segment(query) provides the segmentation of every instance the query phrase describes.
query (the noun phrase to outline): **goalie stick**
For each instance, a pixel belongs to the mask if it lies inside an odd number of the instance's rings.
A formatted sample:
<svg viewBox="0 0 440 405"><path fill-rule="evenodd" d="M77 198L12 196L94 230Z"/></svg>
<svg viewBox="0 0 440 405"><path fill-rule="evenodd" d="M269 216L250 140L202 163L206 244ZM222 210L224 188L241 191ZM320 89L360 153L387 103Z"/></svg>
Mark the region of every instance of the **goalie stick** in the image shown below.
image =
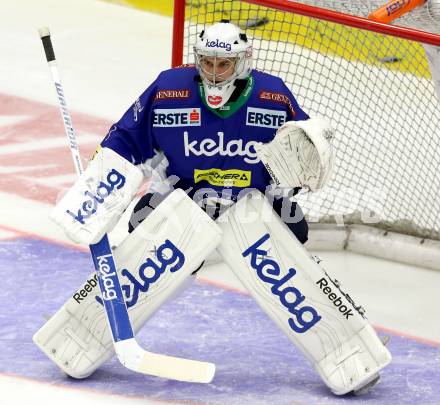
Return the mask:
<svg viewBox="0 0 440 405"><path fill-rule="evenodd" d="M215 371L215 365L211 363L186 359L149 352L140 347L135 338L120 284L116 271L115 264L107 235L105 235L98 243L90 245L90 249L95 269L97 273L101 292L106 291L101 276L101 267L106 266L111 269L106 272L106 278L111 278L116 295L116 299L108 300L103 300L105 310L111 330L115 351L120 362L127 368L140 373L171 379L190 382L209 383L213 378ZM55 86L65 131L74 163L76 172L79 177L83 170L77 142L70 115L66 103L58 71L54 52L50 36L50 32L47 27L39 28L39 34L42 41L47 60Z"/></svg>

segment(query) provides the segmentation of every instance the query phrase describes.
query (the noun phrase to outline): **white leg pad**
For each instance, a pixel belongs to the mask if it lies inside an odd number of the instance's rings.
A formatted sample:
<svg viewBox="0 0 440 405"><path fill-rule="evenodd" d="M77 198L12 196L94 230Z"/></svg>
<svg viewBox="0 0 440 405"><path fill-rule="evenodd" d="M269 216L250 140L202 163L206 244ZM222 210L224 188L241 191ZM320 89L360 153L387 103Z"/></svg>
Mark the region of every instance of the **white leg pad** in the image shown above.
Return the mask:
<svg viewBox="0 0 440 405"><path fill-rule="evenodd" d="M375 377L379 371L391 361L391 355L382 343L369 323L358 311L352 299L344 294L312 257L272 209L265 197L257 191L253 191L216 220L223 232L222 242L218 248L219 253L267 314L312 363L325 383L335 394L340 395L359 389Z"/></svg>
<svg viewBox="0 0 440 405"><path fill-rule="evenodd" d="M193 278L191 274L219 243L221 238L221 231L211 218L181 190L175 190L114 250L114 256L134 332L136 333L163 303L175 297ZM99 301L101 297L96 274L92 272L87 280L51 319L34 335L33 339L39 348L67 374L75 378L84 378L90 375L102 364L114 355L114 347L105 312Z"/></svg>

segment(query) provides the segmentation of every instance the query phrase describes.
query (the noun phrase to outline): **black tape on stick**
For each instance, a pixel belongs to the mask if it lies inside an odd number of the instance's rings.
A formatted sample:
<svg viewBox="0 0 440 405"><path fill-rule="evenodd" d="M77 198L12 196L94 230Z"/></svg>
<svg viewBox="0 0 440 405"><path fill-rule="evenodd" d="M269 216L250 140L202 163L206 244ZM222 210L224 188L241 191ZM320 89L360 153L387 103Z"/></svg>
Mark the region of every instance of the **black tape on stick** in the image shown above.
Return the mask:
<svg viewBox="0 0 440 405"><path fill-rule="evenodd" d="M40 38L41 38L43 45L47 61L48 62L54 61L55 60L55 56L50 36L50 32L48 28L44 26L44 28L39 29Z"/></svg>

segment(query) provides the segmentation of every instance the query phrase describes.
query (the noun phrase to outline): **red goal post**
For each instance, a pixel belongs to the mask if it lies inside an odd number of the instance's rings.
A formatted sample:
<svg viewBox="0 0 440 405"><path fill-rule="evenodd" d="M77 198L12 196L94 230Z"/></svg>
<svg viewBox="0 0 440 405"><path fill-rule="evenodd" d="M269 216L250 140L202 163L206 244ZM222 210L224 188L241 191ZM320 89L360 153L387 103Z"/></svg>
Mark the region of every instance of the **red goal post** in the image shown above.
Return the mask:
<svg viewBox="0 0 440 405"><path fill-rule="evenodd" d="M298 199L312 226L310 245L317 248L341 248L440 269L440 177L437 172L440 167L440 107L424 46L440 46L440 35L419 29L380 23L355 15L311 5L326 2L317 0L300 3L282 0L175 0L172 66L193 62L192 48L197 34L205 26L226 18L239 25L253 42L256 68L281 77L291 89L305 111L312 115L318 114L329 118L336 130L334 145L336 153L335 172L329 185L319 192L300 195Z"/></svg>

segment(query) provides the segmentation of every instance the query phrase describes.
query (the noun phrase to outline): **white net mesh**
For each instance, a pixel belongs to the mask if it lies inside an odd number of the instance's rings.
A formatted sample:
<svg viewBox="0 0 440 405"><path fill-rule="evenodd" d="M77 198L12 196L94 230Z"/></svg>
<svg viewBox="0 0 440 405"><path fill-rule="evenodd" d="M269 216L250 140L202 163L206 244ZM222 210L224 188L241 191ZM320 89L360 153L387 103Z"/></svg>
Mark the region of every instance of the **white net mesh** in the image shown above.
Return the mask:
<svg viewBox="0 0 440 405"><path fill-rule="evenodd" d="M415 9L411 12L404 15L393 23L397 25L418 29L429 32L440 34L440 0L429 0L422 6ZM387 3L387 0L303 0L301 3L329 9L349 14L366 17L372 12Z"/></svg>
<svg viewBox="0 0 440 405"><path fill-rule="evenodd" d="M318 114L329 118L336 130L334 145L336 153L335 172L329 185L318 193L299 195L299 200L310 221L349 223L366 223L424 238L440 239L440 177L437 173L440 163L440 107L431 78L423 47L417 43L263 7L248 4L244 1L218 0L189 0L186 9L184 63L193 63L192 47L198 34L205 25L225 19L240 25L253 43L256 68L277 75L285 81L305 111L312 115ZM305 1L310 4L324 6L359 15L366 15L383 2L351 0L347 1ZM356 13L353 5L357 3L361 8Z"/></svg>

